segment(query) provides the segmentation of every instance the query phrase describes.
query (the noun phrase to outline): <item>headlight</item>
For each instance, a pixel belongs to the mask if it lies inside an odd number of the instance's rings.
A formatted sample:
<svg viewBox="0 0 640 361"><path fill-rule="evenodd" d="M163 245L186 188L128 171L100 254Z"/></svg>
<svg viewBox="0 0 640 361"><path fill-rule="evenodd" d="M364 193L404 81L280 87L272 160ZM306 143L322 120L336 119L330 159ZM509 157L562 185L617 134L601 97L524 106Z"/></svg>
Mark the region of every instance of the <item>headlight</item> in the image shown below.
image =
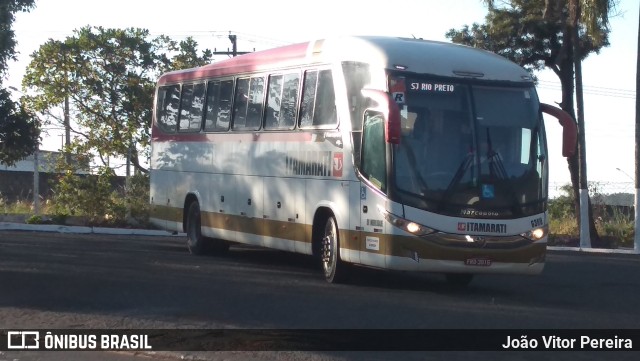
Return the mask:
<svg viewBox="0 0 640 361"><path fill-rule="evenodd" d="M527 232L521 234L521 236L534 241L537 241L545 237L548 233L548 227L546 224L545 226L538 228L533 229Z"/></svg>
<svg viewBox="0 0 640 361"><path fill-rule="evenodd" d="M382 213L383 217L390 223L396 227L413 234L417 236L422 236L427 235L436 231L430 228L412 221L407 220L401 217L395 215L388 212L384 209L378 205L378 210Z"/></svg>

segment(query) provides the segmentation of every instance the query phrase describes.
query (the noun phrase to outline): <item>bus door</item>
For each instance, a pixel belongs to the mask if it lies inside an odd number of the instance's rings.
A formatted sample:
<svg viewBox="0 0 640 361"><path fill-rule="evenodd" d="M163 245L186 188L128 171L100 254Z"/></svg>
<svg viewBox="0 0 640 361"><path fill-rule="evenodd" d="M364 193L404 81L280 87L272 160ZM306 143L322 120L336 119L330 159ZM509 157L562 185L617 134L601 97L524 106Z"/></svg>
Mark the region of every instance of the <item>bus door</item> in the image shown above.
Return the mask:
<svg viewBox="0 0 640 361"><path fill-rule="evenodd" d="M362 236L360 242L360 263L378 267L384 267L386 250L385 233L385 221L379 208L385 208L388 200L384 194L387 187L387 146L385 138L385 117L382 112L375 110L366 110L364 114L361 150L360 155L360 174L363 179L361 183L361 226Z"/></svg>
<svg viewBox="0 0 640 361"><path fill-rule="evenodd" d="M364 264L376 267L384 267L385 263L384 256L386 248L386 244L384 235L385 225L383 216L378 207L384 207L386 203L386 198L379 192L371 188L363 181L360 186L361 200L360 214L361 216L361 233L359 245L360 262Z"/></svg>

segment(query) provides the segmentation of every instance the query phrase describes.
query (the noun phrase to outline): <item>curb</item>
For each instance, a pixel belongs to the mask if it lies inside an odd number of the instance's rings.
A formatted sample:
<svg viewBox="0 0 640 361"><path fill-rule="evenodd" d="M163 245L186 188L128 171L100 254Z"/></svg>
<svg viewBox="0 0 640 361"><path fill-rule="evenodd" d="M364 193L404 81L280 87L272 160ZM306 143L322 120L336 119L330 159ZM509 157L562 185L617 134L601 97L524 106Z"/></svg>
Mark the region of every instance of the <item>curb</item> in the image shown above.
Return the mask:
<svg viewBox="0 0 640 361"><path fill-rule="evenodd" d="M184 232L175 234L162 230L128 229L122 228L95 227L77 226L52 225L34 224L26 224L6 222L0 222L0 231L27 231L48 232L59 233L82 234L94 234L117 235L129 235L150 236L173 237L178 237L185 236Z"/></svg>
<svg viewBox="0 0 640 361"><path fill-rule="evenodd" d="M593 248L570 247L554 246L548 246L547 249L549 251L579 252L588 253L614 254L627 254L636 255L640 254L640 250L636 250L628 248L618 249Z"/></svg>

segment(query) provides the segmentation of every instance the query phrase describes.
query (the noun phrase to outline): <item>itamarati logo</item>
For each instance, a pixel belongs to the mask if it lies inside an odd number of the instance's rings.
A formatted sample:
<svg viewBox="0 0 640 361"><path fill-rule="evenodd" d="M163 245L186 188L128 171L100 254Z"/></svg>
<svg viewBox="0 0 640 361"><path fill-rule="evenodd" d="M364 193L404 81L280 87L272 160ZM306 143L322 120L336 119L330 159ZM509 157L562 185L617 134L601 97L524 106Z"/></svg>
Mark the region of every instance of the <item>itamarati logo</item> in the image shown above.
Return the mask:
<svg viewBox="0 0 640 361"><path fill-rule="evenodd" d="M492 233L507 234L507 228L506 224L502 223L492 223L470 222L458 222L458 231L469 232L479 232Z"/></svg>

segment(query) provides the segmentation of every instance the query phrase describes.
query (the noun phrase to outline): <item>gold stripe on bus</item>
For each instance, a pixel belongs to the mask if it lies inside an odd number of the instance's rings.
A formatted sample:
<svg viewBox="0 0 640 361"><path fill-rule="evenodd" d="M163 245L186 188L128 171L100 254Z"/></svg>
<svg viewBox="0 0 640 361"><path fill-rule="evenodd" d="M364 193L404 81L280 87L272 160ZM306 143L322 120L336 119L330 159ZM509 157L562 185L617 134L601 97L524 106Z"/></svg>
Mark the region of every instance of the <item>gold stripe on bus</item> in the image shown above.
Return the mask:
<svg viewBox="0 0 640 361"><path fill-rule="evenodd" d="M527 263L545 253L547 244L535 243L521 247L510 249L480 248L453 247L438 244L420 237L399 236L340 229L339 235L342 248L352 250L390 256L413 258L417 255L421 259L431 259L457 261L463 261L470 258L488 258L495 262L518 263ZM211 228L248 233L266 237L271 237L310 243L312 238L312 225L299 223L210 212L202 212L202 226ZM154 206L154 218L178 222L182 222L182 209L163 206ZM379 250L367 249L366 244L367 237L377 239Z"/></svg>
<svg viewBox="0 0 640 361"><path fill-rule="evenodd" d="M183 211L181 208L159 205L152 205L150 208L150 217L154 218L167 221L178 222L183 222Z"/></svg>

